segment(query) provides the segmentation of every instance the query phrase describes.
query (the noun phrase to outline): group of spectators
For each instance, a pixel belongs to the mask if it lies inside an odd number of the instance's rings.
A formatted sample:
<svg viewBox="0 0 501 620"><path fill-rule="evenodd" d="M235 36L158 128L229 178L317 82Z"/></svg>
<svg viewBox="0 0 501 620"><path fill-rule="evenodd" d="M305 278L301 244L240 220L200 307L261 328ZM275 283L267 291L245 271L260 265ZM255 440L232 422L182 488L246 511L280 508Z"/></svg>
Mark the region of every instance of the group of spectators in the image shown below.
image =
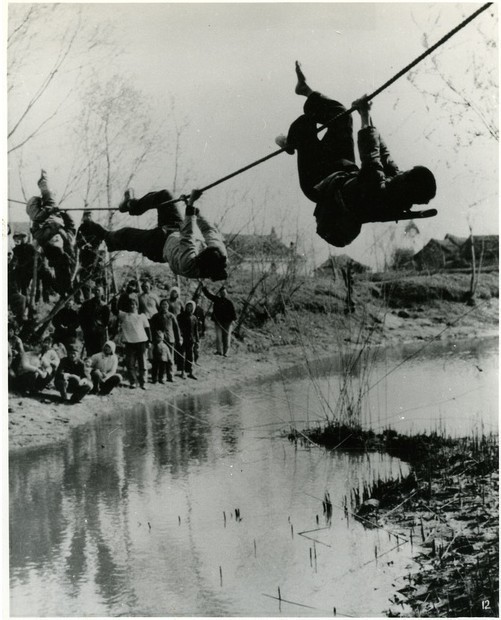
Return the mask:
<svg viewBox="0 0 501 620"><path fill-rule="evenodd" d="M124 383L119 370L126 372L129 387L147 390L148 368L151 383L173 382L175 375L196 380L195 367L199 358L200 342L206 332L206 312L200 304L201 290L212 303L212 312L216 333L216 354L227 356L230 350L232 329L236 318L235 308L223 286L216 295L204 286L198 288L192 299L183 304L178 287L172 287L167 297L160 299L152 289L152 283L146 278L139 286L138 280L130 280L120 294L107 302L104 287L99 283L82 287L80 305L71 299L53 316L51 335L45 337L38 348L27 352L16 323L14 309L10 307L13 318L8 325L9 388L26 393L36 393L47 389L53 384L64 402L79 402L89 393L105 395Z"/></svg>

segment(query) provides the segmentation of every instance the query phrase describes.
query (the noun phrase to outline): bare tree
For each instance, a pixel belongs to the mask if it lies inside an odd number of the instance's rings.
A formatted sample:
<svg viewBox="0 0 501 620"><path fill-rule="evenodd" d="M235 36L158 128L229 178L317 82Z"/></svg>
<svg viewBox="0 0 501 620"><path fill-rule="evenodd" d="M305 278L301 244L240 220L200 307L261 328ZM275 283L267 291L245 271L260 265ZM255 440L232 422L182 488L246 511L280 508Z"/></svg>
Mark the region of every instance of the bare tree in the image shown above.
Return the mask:
<svg viewBox="0 0 501 620"><path fill-rule="evenodd" d="M103 83L95 79L83 96L81 110L75 127L73 149L76 159L70 167L66 185L63 189L61 201L78 192L88 204L100 204L111 209L116 207L124 191L133 181L138 173L154 159L160 157L166 157L171 141L167 140L165 127L154 123L146 100L138 90L133 87L120 75L116 75ZM110 211L109 224L111 224L115 211Z"/></svg>
<svg viewBox="0 0 501 620"><path fill-rule="evenodd" d="M104 26L88 28L82 18L81 8L68 8L61 5L35 4L31 5L11 4L9 8L9 30L7 42L7 72L9 105L11 112L8 121L8 152L11 153L20 149L40 134L51 127L55 119L59 120L63 107L82 84L82 72L85 66L94 62L105 44Z"/></svg>
<svg viewBox="0 0 501 620"><path fill-rule="evenodd" d="M480 138L499 140L497 96L498 86L498 65L496 35L497 31L497 21L494 15L495 7L470 26L461 39L453 46L449 46L445 53L432 54L428 63L424 63L408 73L407 79L424 98L426 102L433 102L434 106L443 112L443 118L451 127L456 139L455 150L469 145ZM428 49L433 32L447 23L442 16L443 7L439 4L437 9L431 11L427 26L419 25L428 34L424 34L422 39L423 47ZM461 65L461 81L457 81L458 58L466 59L466 64Z"/></svg>

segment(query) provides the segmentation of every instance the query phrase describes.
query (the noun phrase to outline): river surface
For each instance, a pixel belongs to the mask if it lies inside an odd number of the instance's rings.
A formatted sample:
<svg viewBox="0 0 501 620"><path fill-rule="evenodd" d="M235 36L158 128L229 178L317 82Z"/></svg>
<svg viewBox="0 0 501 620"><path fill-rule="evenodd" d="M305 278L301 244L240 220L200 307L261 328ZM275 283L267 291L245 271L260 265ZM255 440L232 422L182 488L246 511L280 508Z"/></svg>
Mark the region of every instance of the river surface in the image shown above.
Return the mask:
<svg viewBox="0 0 501 620"><path fill-rule="evenodd" d="M342 509L351 489L378 478L397 477L408 472L405 463L380 454L360 455L296 447L280 435L290 426L301 427L331 416L343 385L339 359L310 366L310 377L296 369L280 372L273 380L199 397L184 397L165 404L158 402L100 417L93 423L74 430L68 444L10 457L10 599L12 616L330 616L334 615L382 616L394 591L404 585L412 553L410 546L386 530L367 530ZM368 375L354 364L349 388L355 396L364 389L363 423L379 428L391 425L401 432L440 429L455 435L497 430L497 339L378 351ZM328 491L332 504L332 517L323 513L322 501Z"/></svg>

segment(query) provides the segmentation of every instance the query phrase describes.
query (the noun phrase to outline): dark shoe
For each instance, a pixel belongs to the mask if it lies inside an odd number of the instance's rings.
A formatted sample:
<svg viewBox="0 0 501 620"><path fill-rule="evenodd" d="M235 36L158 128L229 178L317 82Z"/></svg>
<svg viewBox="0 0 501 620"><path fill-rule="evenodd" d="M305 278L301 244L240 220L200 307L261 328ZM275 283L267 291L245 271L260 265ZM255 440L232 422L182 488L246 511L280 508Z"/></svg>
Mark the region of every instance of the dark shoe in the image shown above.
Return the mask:
<svg viewBox="0 0 501 620"><path fill-rule="evenodd" d="M129 389L134 389L136 388L136 384L135 383L131 383L129 387L131 388Z"/></svg>
<svg viewBox="0 0 501 620"><path fill-rule="evenodd" d="M124 192L124 200L119 204L118 209L121 212L129 212L130 207L129 202L130 200L134 198L134 191L131 187Z"/></svg>
<svg viewBox="0 0 501 620"><path fill-rule="evenodd" d="M194 375L191 373L187 375L189 376L188 377L195 380L198 380L198 378Z"/></svg>
<svg viewBox="0 0 501 620"><path fill-rule="evenodd" d="M140 385L140 389L144 390L145 391L147 390L147 386L145 384L141 384L143 385Z"/></svg>
<svg viewBox="0 0 501 620"><path fill-rule="evenodd" d="M163 379L160 379L158 382L158 383L163 385L165 383Z"/></svg>
<svg viewBox="0 0 501 620"><path fill-rule="evenodd" d="M118 210L122 213L127 213L129 210L129 200L124 200L118 204Z"/></svg>
<svg viewBox="0 0 501 620"><path fill-rule="evenodd" d="M167 377L167 381L170 382L174 382L173 376L172 375L168 375Z"/></svg>

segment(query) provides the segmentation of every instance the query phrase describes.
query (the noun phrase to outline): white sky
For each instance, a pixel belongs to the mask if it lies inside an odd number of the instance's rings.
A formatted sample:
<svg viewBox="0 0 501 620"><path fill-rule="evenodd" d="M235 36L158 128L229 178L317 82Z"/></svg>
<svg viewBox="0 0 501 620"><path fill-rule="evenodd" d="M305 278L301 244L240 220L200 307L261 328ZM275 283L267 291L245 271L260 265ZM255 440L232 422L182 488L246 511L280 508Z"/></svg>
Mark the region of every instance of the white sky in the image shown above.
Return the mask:
<svg viewBox="0 0 501 620"><path fill-rule="evenodd" d="M186 117L189 125L182 137L181 174L189 176L190 182L182 191L204 186L277 149L274 140L301 112L304 99L294 95L294 61L299 58L311 86L350 105L352 100L374 90L423 52L422 35L427 32L431 45L477 8L480 4L327 3L227 4L88 4L63 6L56 31L82 7L86 25L112 23L114 39L124 48L121 56L96 68L101 79L118 72L150 100L153 117L168 120L171 96L175 99L176 114ZM421 231L418 245L448 232L466 237L470 220L476 234L498 233L498 143L482 132L469 147L454 151L458 126L452 126L438 104L422 97L404 76L373 100L373 118L401 169L417 164L428 165L437 175L438 193L433 205L439 209L439 217L417 223ZM233 204L223 227L234 231L248 224L247 230L268 233L272 225L288 239L301 230L307 249L313 242L317 262L325 258L329 247L315 236L314 207L302 194L297 181L295 157L282 154L204 194L199 205L210 215L218 216L229 202ZM492 67L497 76L497 51L487 48L478 28L495 37L497 32L497 6L481 15L434 54L452 84L473 100L489 100L497 112L497 90L475 89L467 70L474 58ZM28 194L37 193L36 183L40 167L47 167L56 190L67 174L69 123L59 123L23 148L22 172ZM169 186L173 177L173 162L167 158L143 170L134 181L136 195ZM43 75L43 66L53 58L58 37L28 60L25 75L15 77L25 81L24 97ZM373 238L393 229L392 224L366 225L361 236L346 250L354 257L371 264ZM21 199L18 152L10 161L9 198ZM448 97L451 92L431 75L432 63L428 57L417 68L422 85L439 84L440 92ZM53 93L33 113L33 120L54 104ZM25 219L22 207L11 204L10 219ZM63 110L68 119L79 107L74 98ZM14 99L10 101L11 114L22 104ZM115 189L117 202L125 188ZM403 232L404 224L398 225L398 235Z"/></svg>

